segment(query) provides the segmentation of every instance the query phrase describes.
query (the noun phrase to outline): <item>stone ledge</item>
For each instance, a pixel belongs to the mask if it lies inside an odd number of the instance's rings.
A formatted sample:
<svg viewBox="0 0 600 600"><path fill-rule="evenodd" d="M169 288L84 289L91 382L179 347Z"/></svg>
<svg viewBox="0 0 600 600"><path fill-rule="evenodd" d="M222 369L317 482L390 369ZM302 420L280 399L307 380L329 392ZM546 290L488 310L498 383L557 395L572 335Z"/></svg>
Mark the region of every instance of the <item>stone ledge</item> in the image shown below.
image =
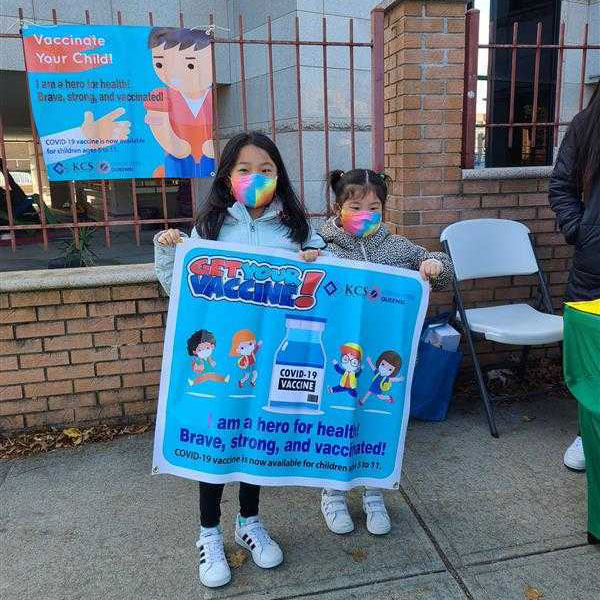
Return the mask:
<svg viewBox="0 0 600 600"><path fill-rule="evenodd" d="M104 266L64 269L56 269L6 272L0 273L0 292L17 292L33 290L81 288L88 287L98 287L102 286L153 282L157 281L153 263L110 266Z"/></svg>
<svg viewBox="0 0 600 600"><path fill-rule="evenodd" d="M501 179L515 179L538 178L545 178L550 177L554 166L535 166L531 167L516 167L494 168L462 169L462 180Z"/></svg>
<svg viewBox="0 0 600 600"><path fill-rule="evenodd" d="M383 0L374 6L372 10L381 10L388 11L394 8L398 5L407 1L405 0ZM447 2L461 2L466 4L465 0L444 0Z"/></svg>

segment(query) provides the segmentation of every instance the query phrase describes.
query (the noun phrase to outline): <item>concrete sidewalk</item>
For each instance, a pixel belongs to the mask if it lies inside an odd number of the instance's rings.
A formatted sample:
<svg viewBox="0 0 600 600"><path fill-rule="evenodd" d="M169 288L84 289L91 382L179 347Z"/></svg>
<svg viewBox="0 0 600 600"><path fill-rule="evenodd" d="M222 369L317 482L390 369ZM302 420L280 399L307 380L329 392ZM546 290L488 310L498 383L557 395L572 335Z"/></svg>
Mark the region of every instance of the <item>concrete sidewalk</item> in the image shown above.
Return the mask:
<svg viewBox="0 0 600 600"><path fill-rule="evenodd" d="M196 484L172 477L150 477L152 436L144 435L0 464L0 596L4 600L93 600L223 598L257 599L298 598L326 600L369 599L420 600L516 600L525 598L526 585L543 593L543 600L597 600L600 596L600 549L586 544L585 475L568 472L562 465L562 454L577 428L574 400L548 399L499 407L500 440L490 438L477 400L456 403L444 424L410 423L402 490L386 493L394 526L392 534L378 539L365 532L358 490L349 495L358 530L341 538L327 532L319 511L319 489L264 488L260 510L271 533L285 549L285 564L273 571L263 572L248 561L233 572L233 583L212 593L198 584L194 543L198 516ZM232 541L236 486L228 485L223 505L227 550L236 551Z"/></svg>

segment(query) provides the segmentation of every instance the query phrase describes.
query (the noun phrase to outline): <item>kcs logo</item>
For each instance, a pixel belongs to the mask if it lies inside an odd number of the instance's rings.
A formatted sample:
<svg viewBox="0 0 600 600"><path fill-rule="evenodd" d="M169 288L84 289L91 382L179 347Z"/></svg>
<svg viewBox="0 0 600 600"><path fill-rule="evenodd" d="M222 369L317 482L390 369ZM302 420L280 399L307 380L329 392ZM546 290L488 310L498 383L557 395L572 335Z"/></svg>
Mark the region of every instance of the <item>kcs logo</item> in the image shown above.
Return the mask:
<svg viewBox="0 0 600 600"><path fill-rule="evenodd" d="M92 163L88 162L81 162L77 163L73 163L73 171L77 172L80 171L92 171L94 170L94 166Z"/></svg>
<svg viewBox="0 0 600 600"><path fill-rule="evenodd" d="M366 286L346 284L345 289L345 296L359 296L366 297L368 300L375 301L379 299L381 295L381 290L377 287L373 287L371 288Z"/></svg>

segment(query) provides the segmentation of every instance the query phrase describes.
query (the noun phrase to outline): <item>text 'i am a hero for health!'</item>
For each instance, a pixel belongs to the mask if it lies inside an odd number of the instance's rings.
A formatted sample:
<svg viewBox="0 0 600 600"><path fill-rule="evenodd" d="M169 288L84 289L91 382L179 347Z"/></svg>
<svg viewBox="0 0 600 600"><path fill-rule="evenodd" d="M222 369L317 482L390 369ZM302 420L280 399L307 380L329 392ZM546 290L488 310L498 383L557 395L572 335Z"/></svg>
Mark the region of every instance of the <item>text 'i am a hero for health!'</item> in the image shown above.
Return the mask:
<svg viewBox="0 0 600 600"><path fill-rule="evenodd" d="M324 270L312 269L303 271L294 265L275 265L268 263L261 263L247 259L236 259L214 256L201 256L190 261L187 267L189 288L194 297L202 297L212 300L236 301L254 304L269 305L304 310L313 308L317 304L316 293L325 275Z"/></svg>

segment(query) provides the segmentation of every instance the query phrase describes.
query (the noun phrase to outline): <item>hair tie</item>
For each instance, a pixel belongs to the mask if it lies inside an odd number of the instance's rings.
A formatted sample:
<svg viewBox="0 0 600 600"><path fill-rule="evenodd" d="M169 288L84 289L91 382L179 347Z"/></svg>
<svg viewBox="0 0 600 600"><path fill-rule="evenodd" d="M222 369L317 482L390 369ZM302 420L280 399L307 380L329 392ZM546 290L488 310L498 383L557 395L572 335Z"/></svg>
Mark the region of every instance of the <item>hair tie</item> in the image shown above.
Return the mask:
<svg viewBox="0 0 600 600"><path fill-rule="evenodd" d="M381 180L385 183L386 181L386 175L385 171L380 171L382 172L377 173Z"/></svg>

